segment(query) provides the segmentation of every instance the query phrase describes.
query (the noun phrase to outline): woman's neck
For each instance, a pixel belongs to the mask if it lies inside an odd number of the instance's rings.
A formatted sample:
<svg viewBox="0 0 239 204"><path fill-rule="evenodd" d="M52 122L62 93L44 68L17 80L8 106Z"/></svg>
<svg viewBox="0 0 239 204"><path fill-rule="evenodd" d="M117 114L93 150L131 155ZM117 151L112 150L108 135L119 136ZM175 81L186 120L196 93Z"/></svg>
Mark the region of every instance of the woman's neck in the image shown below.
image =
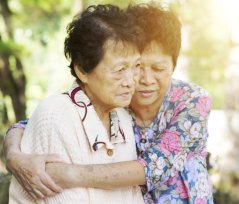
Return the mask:
<svg viewBox="0 0 239 204"><path fill-rule="evenodd" d="M141 127L148 127L152 123L154 119L157 115L159 111L161 104L155 105L139 106L141 105L132 104L130 107L133 112L135 116L136 122L137 125Z"/></svg>
<svg viewBox="0 0 239 204"><path fill-rule="evenodd" d="M99 101L94 100L94 98L88 95L89 98L100 120L101 120L107 131L108 135L110 135L110 113L113 109L112 107L108 107L110 106L97 102Z"/></svg>

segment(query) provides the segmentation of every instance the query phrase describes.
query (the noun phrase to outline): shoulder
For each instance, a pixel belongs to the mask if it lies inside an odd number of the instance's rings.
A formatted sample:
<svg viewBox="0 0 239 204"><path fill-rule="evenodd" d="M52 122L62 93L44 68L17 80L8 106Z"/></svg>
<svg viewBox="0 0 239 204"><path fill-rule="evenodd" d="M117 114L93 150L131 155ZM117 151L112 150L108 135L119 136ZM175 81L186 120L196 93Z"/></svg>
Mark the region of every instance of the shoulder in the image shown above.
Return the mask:
<svg viewBox="0 0 239 204"><path fill-rule="evenodd" d="M47 97L40 102L39 106L46 107L54 108L55 107L59 104L60 105L64 105L67 100L67 95L59 93L54 93L56 94L53 94Z"/></svg>
<svg viewBox="0 0 239 204"><path fill-rule="evenodd" d="M176 102L178 98L179 101L183 100L186 101L191 101L195 99L198 99L202 97L204 98L208 98L208 100L211 100L211 97L207 90L200 86L196 84L190 82L186 82L181 80L175 79L173 79L171 85L169 96L170 96L170 100L173 100L173 102Z"/></svg>
<svg viewBox="0 0 239 204"><path fill-rule="evenodd" d="M66 117L65 113L69 110L72 105L70 102L70 101L67 96L67 95L59 93L57 93L47 97L41 101L35 110L31 118L34 117L40 118L42 119L46 119L50 120L51 119L55 119L60 118L65 115Z"/></svg>
<svg viewBox="0 0 239 204"><path fill-rule="evenodd" d="M176 112L179 112L184 114L188 114L193 117L198 118L202 120L208 117L209 114L211 109L212 100L208 92L203 88L193 83L186 82L179 80L177 80L173 79L171 87L169 97L169 107Z"/></svg>
<svg viewBox="0 0 239 204"><path fill-rule="evenodd" d="M59 109L62 110L63 110L68 107L73 105L73 104L67 94L57 93L55 94L53 94L44 99L41 103L40 106L42 106L46 108L51 109L55 111Z"/></svg>

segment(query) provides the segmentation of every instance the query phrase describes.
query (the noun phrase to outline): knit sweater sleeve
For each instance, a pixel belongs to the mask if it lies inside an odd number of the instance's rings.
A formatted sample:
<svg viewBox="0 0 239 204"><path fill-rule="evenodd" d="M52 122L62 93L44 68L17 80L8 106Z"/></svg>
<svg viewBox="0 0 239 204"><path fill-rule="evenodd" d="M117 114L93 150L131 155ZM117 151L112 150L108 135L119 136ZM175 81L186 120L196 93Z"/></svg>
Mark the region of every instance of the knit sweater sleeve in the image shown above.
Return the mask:
<svg viewBox="0 0 239 204"><path fill-rule="evenodd" d="M21 145L21 150L26 153L46 154L50 153L54 153L60 155L66 155L65 152L67 149L65 144L65 140L66 134L74 134L74 130L71 119L70 115L68 113L68 109L69 103L64 95L60 94L56 94L47 98L42 102L38 106L29 120L29 121L24 133Z"/></svg>

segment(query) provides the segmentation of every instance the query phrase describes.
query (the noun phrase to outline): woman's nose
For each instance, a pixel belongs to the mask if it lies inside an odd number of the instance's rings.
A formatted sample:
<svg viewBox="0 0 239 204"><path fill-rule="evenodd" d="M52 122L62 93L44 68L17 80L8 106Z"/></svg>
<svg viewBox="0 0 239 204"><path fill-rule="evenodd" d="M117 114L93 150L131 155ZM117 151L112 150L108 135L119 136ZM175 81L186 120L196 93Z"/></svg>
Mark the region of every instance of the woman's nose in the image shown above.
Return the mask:
<svg viewBox="0 0 239 204"><path fill-rule="evenodd" d="M125 74L124 80L123 80L122 84L123 86L132 87L135 83L135 74L133 70L130 69L129 68Z"/></svg>
<svg viewBox="0 0 239 204"><path fill-rule="evenodd" d="M140 74L140 82L145 84L148 85L154 83L154 75L150 69L144 69L146 70L142 70Z"/></svg>

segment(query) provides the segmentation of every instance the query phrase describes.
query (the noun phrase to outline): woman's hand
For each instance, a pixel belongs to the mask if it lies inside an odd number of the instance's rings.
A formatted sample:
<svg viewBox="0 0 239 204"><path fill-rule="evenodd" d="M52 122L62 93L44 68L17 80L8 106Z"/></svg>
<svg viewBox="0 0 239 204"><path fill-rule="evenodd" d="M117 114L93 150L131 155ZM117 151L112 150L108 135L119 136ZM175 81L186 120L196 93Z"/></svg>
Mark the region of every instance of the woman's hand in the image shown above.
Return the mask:
<svg viewBox="0 0 239 204"><path fill-rule="evenodd" d="M62 192L63 189L56 184L49 175L45 172L46 163L59 162L63 161L53 154L49 155L34 155L26 154L19 152L12 152L7 155L7 161L6 165L8 170L11 171L17 180L26 191L35 199L43 199L43 198L56 195L58 193Z"/></svg>

